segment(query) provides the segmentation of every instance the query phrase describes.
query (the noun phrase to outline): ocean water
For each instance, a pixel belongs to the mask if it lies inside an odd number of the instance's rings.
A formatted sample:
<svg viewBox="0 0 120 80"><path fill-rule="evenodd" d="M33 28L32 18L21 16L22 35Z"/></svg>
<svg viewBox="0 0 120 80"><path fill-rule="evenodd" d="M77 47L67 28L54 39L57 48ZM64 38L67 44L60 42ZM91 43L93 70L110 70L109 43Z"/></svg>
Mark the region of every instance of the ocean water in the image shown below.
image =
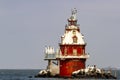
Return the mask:
<svg viewBox="0 0 120 80"><path fill-rule="evenodd" d="M21 69L17 70L19 69L0 69L0 80L96 80L98 79L68 79L54 78L34 78L35 75L39 73L37 72L41 71L37 69L30 70L32 69L27 70L29 69L19 70ZM117 70L117 77L118 79L116 80L120 80L120 70ZM103 80L104 79L100 79L98 80ZM105 78L104 80L106 80Z"/></svg>

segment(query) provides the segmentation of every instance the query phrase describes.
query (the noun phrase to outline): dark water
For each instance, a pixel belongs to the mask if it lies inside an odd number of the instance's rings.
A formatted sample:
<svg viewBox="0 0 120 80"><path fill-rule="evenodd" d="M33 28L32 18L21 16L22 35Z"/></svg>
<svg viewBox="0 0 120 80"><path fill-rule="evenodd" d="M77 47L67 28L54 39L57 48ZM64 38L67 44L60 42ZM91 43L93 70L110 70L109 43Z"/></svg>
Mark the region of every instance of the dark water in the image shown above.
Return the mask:
<svg viewBox="0 0 120 80"><path fill-rule="evenodd" d="M34 74L35 75L41 70L35 70L37 69L31 70L18 70L12 69L14 70L10 69L12 70L8 69L9 70L5 69L0 69L0 80L62 80L58 78L34 78ZM117 71L117 76L119 79L120 80L120 70ZM61 79L64 80L74 80L72 79ZM82 80L91 80L91 79L79 79ZM80 80L78 79L73 79L76 80ZM93 79L92 80L96 80L97 79ZM103 80L102 78L101 80ZM31 77L31 78L30 79L30 77ZM100 79L99 78L99 80L100 80ZM113 79L112 78L112 80L113 80Z"/></svg>

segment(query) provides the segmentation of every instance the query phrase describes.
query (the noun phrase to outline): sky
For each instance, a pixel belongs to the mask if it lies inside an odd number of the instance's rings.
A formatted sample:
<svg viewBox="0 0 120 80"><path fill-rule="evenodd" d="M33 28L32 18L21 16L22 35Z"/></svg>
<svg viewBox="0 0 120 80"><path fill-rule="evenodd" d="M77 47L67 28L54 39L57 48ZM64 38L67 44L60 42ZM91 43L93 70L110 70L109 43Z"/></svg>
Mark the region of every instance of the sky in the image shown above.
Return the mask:
<svg viewBox="0 0 120 80"><path fill-rule="evenodd" d="M87 44L86 49L86 53L90 53L90 58L86 61L86 65L96 65L101 68L110 67L120 68L120 57L120 51L119 53L120 47L120 4L120 0L0 0L0 69L45 69L47 65L47 61L44 61L44 49L46 45L54 47L55 49L59 48L60 38L64 33L65 26L67 23L67 19L70 17L71 13L71 9L76 8L77 10L77 14L78 24L80 24L80 30L83 35L84 33L84 37Z"/></svg>

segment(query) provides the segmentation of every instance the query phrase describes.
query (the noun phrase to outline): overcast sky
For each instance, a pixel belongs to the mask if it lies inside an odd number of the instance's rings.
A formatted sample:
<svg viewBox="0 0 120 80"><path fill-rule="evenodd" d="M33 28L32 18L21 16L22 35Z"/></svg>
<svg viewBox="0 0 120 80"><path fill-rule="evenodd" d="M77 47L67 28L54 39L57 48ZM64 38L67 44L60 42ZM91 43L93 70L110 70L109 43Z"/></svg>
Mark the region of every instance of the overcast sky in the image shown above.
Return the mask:
<svg viewBox="0 0 120 80"><path fill-rule="evenodd" d="M44 49L46 45L55 47L55 49L59 47L58 43L60 42L60 38L64 33L65 24L67 24L67 18L69 18L71 14L71 9L76 7L78 11L77 16L78 22L80 25L81 33L84 34L85 39L86 43L87 41L86 52L90 54L90 58L87 61L87 65L92 65L96 64L99 67L110 67L108 66L120 68L120 36L120 0L0 0L0 69L37 69L46 68L47 62L43 60L44 58Z"/></svg>

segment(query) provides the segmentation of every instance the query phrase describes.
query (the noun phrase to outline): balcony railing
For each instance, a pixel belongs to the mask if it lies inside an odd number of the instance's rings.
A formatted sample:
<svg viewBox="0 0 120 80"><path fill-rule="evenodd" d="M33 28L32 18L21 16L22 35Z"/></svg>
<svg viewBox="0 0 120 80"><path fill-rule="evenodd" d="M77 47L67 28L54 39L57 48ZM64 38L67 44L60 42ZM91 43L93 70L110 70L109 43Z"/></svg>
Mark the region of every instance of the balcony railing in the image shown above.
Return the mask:
<svg viewBox="0 0 120 80"><path fill-rule="evenodd" d="M59 55L61 56L56 56L56 58L66 59L73 58L86 59L90 57L90 55L86 54L78 56L76 56L66 55L68 56Z"/></svg>
<svg viewBox="0 0 120 80"><path fill-rule="evenodd" d="M57 53L52 53L54 54L46 54L45 56L45 60L49 60L49 59L53 60L58 59L70 59L68 58L74 59L72 58L81 59L86 59L90 57L90 55L85 53L85 54L78 56L66 55L68 56L61 55Z"/></svg>

